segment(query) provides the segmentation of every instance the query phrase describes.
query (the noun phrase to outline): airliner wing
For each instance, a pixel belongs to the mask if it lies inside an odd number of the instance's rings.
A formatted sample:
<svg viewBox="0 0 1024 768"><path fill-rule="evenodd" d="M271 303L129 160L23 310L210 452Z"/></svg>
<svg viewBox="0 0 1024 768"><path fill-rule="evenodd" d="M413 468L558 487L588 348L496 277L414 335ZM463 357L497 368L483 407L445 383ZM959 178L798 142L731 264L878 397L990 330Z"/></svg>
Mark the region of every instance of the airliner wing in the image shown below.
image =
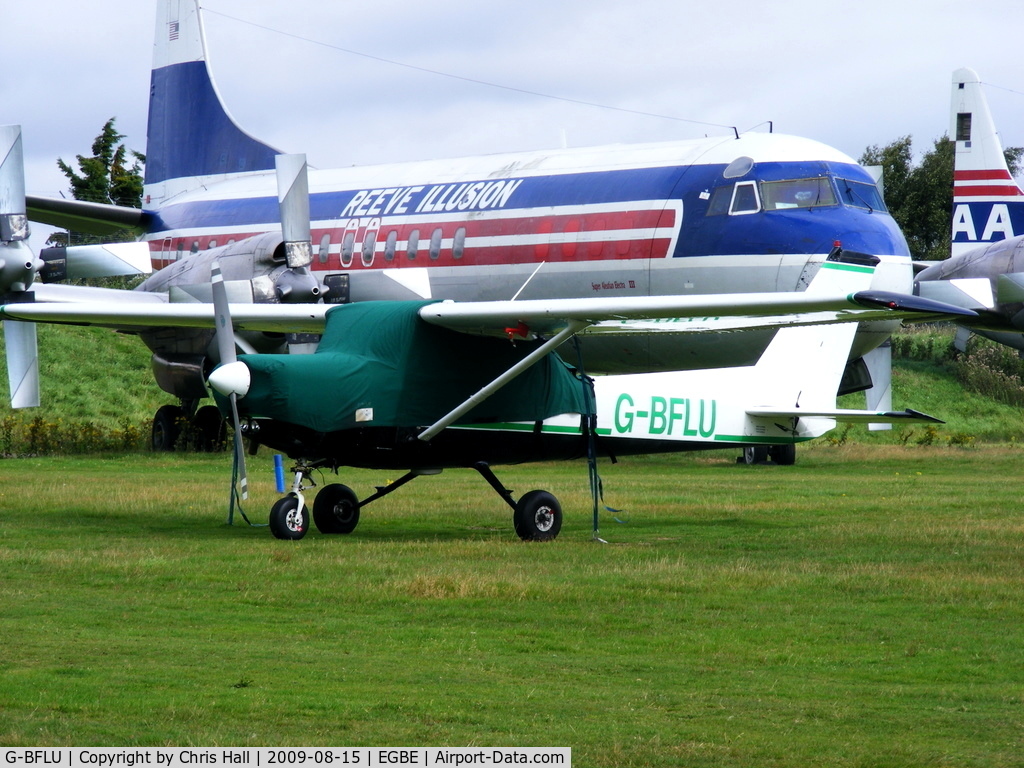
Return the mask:
<svg viewBox="0 0 1024 768"><path fill-rule="evenodd" d="M156 303L127 300L122 302L104 303L25 303L0 306L0 319L63 324L99 326L125 330L130 329L173 327L190 328L215 328L215 312L211 303ZM236 330L308 333L323 332L326 314L334 305L310 304L249 304L231 304L232 321Z"/></svg>
<svg viewBox="0 0 1024 768"><path fill-rule="evenodd" d="M26 196L27 212L30 221L95 235L106 235L126 229L131 229L141 232L145 230L150 215L139 209L130 207L28 195Z"/></svg>
<svg viewBox="0 0 1024 768"><path fill-rule="evenodd" d="M603 333L642 333L645 328L629 325L634 321L699 319L690 330L697 332L735 330L772 325L802 325L911 316L925 318L976 316L972 311L917 297L867 291L854 294L829 296L786 293L726 294L695 296L541 300L513 302L436 302L423 306L418 312L425 321L452 330L477 335L547 336L571 325L593 326ZM112 327L121 329L161 327L215 327L215 314L211 303L158 303L127 300L92 302L38 302L0 306L0 319ZM324 329L327 313L344 305L304 304L248 304L231 304L232 319L237 330L318 333Z"/></svg>

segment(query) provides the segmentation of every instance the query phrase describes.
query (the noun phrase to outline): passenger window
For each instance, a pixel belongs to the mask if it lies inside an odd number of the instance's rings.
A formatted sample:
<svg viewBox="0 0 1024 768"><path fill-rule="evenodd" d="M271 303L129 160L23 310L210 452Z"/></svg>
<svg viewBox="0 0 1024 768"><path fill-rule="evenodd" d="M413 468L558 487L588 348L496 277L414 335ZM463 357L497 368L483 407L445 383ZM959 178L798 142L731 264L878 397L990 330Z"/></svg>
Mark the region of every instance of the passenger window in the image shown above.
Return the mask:
<svg viewBox="0 0 1024 768"><path fill-rule="evenodd" d="M418 252L419 233L418 229L412 231L409 235L407 243L407 253L409 261L415 260Z"/></svg>
<svg viewBox="0 0 1024 768"><path fill-rule="evenodd" d="M388 235L386 241L384 255L386 261L390 262L394 260L396 252L398 232L395 230L391 230Z"/></svg>
<svg viewBox="0 0 1024 768"><path fill-rule="evenodd" d="M443 233L441 228L436 228L433 232L431 236L429 253L430 259L435 260L439 258L441 250Z"/></svg>
<svg viewBox="0 0 1024 768"><path fill-rule="evenodd" d="M372 266L375 254L377 237L379 229L370 225L364 235L361 252L362 265L367 267ZM379 218L375 220L379 227Z"/></svg>
<svg viewBox="0 0 1024 768"><path fill-rule="evenodd" d="M341 262L342 266L347 268L351 265L354 251L354 244L356 232L350 229L345 232L341 248Z"/></svg>
<svg viewBox="0 0 1024 768"><path fill-rule="evenodd" d="M453 259L461 259L464 253L465 246L466 230L464 227L460 227L455 234L453 246Z"/></svg>
<svg viewBox="0 0 1024 768"><path fill-rule="evenodd" d="M322 236L322 238L320 242L318 256L319 262L323 264L327 263L329 255L331 236L330 232Z"/></svg>

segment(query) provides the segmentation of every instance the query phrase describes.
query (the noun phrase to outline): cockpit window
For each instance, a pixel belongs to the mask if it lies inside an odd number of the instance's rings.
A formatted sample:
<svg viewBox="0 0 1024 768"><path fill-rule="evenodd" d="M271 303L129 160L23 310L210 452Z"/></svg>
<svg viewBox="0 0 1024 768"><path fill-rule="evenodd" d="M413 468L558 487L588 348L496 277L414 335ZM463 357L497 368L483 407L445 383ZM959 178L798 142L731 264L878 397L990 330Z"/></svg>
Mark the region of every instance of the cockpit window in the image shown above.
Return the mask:
<svg viewBox="0 0 1024 768"><path fill-rule="evenodd" d="M730 210L730 214L753 213L759 211L759 206L756 186L755 182L738 182L736 186Z"/></svg>
<svg viewBox="0 0 1024 768"><path fill-rule="evenodd" d="M876 185L867 183L838 178L836 180L838 186L840 198L844 204L873 211L888 212Z"/></svg>
<svg viewBox="0 0 1024 768"><path fill-rule="evenodd" d="M755 213L760 210L756 181L745 181L716 188L712 194L706 216L730 214L734 215Z"/></svg>
<svg viewBox="0 0 1024 768"><path fill-rule="evenodd" d="M827 177L767 182L762 182L761 187L762 202L764 209L768 211L836 205L836 198Z"/></svg>

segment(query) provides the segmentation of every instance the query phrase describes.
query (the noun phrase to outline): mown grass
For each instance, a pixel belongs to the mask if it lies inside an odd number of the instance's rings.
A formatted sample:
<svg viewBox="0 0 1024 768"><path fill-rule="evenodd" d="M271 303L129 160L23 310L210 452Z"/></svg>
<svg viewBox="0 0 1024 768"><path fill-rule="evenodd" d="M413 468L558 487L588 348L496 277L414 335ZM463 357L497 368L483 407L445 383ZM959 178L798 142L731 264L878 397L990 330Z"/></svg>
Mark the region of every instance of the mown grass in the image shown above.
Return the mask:
<svg viewBox="0 0 1024 768"><path fill-rule="evenodd" d="M1024 524L1018 511L1021 451L1013 447L819 446L803 451L795 468L736 466L731 454L633 459L602 468L608 502L626 511L601 518L606 545L592 542L585 466L552 464L506 469L501 477L519 492L542 486L558 494L568 512L561 537L549 545L516 541L508 511L473 472L451 472L421 480L368 508L354 535L276 542L266 529L223 525L230 458L144 456L0 461L0 743L8 745L571 745L576 766L1007 766L1024 764L1024 669L1020 628L1024 623ZM250 515L263 519L275 496L266 457L255 465ZM364 494L385 478L379 473L346 472L344 479Z"/></svg>

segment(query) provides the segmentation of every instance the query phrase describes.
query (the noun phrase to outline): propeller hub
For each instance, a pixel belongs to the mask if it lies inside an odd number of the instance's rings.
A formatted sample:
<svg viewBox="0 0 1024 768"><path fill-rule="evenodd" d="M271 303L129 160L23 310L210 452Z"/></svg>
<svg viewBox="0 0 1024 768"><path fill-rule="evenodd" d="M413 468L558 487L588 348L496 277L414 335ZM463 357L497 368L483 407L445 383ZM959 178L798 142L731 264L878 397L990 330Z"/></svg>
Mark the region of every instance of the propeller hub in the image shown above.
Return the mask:
<svg viewBox="0 0 1024 768"><path fill-rule="evenodd" d="M251 384L251 374L249 369L242 361L236 361L219 366L212 372L208 378L209 385L220 394L227 396L235 395L240 398L245 396L248 392Z"/></svg>

